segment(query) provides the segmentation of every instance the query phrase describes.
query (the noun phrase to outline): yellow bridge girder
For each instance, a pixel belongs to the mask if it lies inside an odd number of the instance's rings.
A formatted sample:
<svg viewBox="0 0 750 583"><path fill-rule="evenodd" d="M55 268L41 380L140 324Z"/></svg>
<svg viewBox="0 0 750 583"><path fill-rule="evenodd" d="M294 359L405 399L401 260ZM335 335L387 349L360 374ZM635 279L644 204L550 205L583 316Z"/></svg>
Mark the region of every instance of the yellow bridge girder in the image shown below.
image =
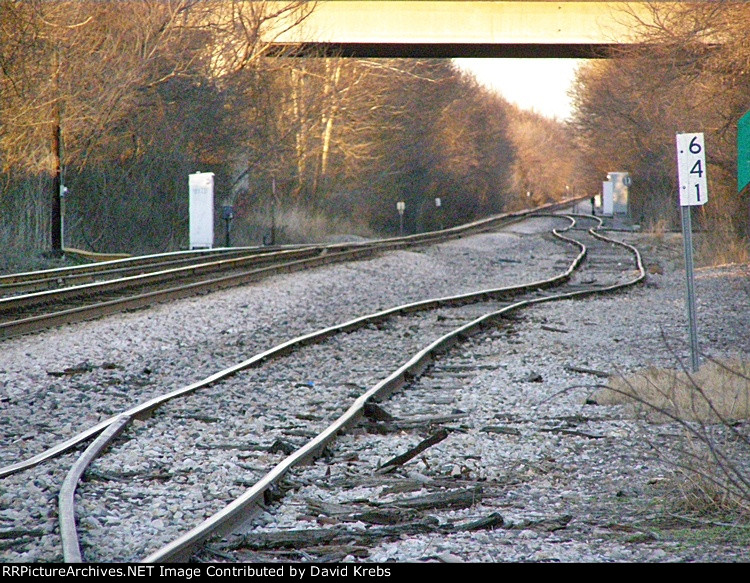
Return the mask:
<svg viewBox="0 0 750 583"><path fill-rule="evenodd" d="M279 45L298 44L325 52L356 56L432 56L455 57L489 56L504 57L604 57L611 47L638 42L634 29L637 18L649 23L651 15L647 2L569 1L382 0L319 0L303 23L281 34L276 40ZM662 6L678 2L661 2Z"/></svg>

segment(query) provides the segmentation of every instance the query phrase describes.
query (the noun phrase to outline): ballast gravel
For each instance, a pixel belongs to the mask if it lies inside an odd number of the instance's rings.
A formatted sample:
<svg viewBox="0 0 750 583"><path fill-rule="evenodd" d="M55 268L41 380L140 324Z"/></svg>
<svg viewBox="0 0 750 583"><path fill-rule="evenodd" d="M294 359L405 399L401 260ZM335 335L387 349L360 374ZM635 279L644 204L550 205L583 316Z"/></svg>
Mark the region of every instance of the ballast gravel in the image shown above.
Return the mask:
<svg viewBox="0 0 750 583"><path fill-rule="evenodd" d="M655 423L634 417L626 406L601 406L594 399L604 380L596 373L627 374L651 366L677 368L689 361L683 317L684 301L678 241L650 241L646 236L620 235L649 250L661 247L662 256L645 256L652 272L645 286L614 296L550 303L527 310L510 328L472 339L437 361L433 370L381 405L397 419L462 412L466 417L444 423L450 430L448 437L388 476L373 480L373 472L391 458L417 445L428 429L383 437L368 431L352 431L338 439L328 458L296 471L290 479L291 493L244 536L233 556L234 560L262 560L266 555L252 541L279 530L346 528L351 530L351 553L331 547L329 559L362 561L358 530L376 527L351 521L366 510L398 507L398 491L407 485L408 497L475 487L483 489L479 500L466 509L435 509L426 515L432 520L422 533L387 537L367 551L367 561L516 562L686 562L748 561L747 523L734 524L693 511L681 499L690 483L675 479L674 451L686 446L681 428L673 423ZM702 314L699 323L706 355L716 359L747 354L750 343L743 332L750 303L750 268L746 264L699 269L696 280ZM749 426L745 420L736 426L747 441L732 451L732 460L748 477L750 458L747 443ZM462 532L459 526L501 515L500 525L486 531ZM326 513L324 504L335 505ZM230 539L226 548L238 545Z"/></svg>
<svg viewBox="0 0 750 583"><path fill-rule="evenodd" d="M502 514L509 528L446 535L420 534L376 545L364 559L345 554L341 560L396 561L445 560L484 561L745 561L750 559L746 544L691 543L672 537L662 518L671 514L653 501L668 498L671 468L643 444L670 444L677 429L632 418L623 407L586 404L603 379L570 370L576 366L618 375L653 365L675 367L675 358L687 359L684 286L678 247L669 235L656 241L643 235L617 233L612 236L645 246L644 260L653 268L645 285L617 295L542 305L527 311L509 329L474 338L450 351L440 382L452 390L436 390L433 376L412 388L438 398L421 402L420 413L438 415L457 410L468 414L448 438L402 468L405 478L428 481L436 479L480 480L487 485L479 505L434 514L444 524L480 518L494 512ZM366 313L419 299L520 283L554 275L575 253L542 233L564 220L536 219L500 231L415 250L390 253L374 259L271 278L256 284L3 342L0 358L0 464L17 462L123 409L163 392L187 385L294 336ZM56 493L76 454L66 455L0 481L0 533L0 558L4 561L60 561ZM696 271L701 349L714 358L750 351L750 268L734 265ZM211 513L244 488L232 471L236 458L208 484L192 483L185 492L185 505L165 505L150 517L150 524L133 526L133 541L118 541L118 548L133 547L110 559L104 549L87 549L93 560L136 560L144 537L158 537L167 526L193 512ZM300 505L323 495L324 486L338 477L322 459L290 480L302 486L285 503L259 518L258 530L299 526ZM197 470L195 460L180 460L179 467L162 467L149 461L168 459L169 435L144 452L135 447L131 459L124 448L117 459L123 473L154 472L188 475ZM82 528L117 527L117 498L83 501ZM376 438L359 456L357 474L414 445L416 437L405 432L396 449L378 450ZM378 486L364 484L337 495L341 504L383 495ZM397 417L414 409L406 391L382 405ZM279 399L293 398L295 384L307 383L304 367L289 372L290 382ZM548 531L533 525L564 516L569 517L566 528ZM261 412L254 427L237 429L237 440L264 431ZM580 420L571 428L583 435L551 431L573 417ZM317 406L329 406L330 387L322 386ZM348 434L334 447L333 456L346 454ZM514 431L508 434L483 431L484 427L501 425ZM190 409L185 414L211 416L211 412Z"/></svg>

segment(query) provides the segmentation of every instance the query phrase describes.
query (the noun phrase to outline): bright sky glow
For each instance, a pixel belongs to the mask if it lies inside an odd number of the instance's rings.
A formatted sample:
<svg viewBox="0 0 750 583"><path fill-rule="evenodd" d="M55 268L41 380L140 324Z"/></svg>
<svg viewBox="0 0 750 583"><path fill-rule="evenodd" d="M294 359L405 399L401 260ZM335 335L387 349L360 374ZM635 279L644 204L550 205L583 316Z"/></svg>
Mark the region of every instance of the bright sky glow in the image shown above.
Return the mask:
<svg viewBox="0 0 750 583"><path fill-rule="evenodd" d="M542 115L563 121L569 118L572 112L572 103L567 93L573 82L576 69L584 61L573 59L505 59L477 58L475 59L454 59L455 64L464 70L473 73L480 83L497 91L506 99L524 109L532 110Z"/></svg>

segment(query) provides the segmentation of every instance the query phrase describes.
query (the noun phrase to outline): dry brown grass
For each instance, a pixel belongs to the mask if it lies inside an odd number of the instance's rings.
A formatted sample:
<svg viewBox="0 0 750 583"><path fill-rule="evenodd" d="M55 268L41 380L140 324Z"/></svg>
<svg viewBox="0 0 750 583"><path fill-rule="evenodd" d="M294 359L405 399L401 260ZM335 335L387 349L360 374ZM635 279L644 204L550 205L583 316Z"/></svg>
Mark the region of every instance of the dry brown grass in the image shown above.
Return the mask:
<svg viewBox="0 0 750 583"><path fill-rule="evenodd" d="M729 264L745 264L750 263L750 243L747 239L743 239L729 236L722 236L720 232L718 235L707 236L699 239L696 251L697 263L702 266L713 266Z"/></svg>
<svg viewBox="0 0 750 583"><path fill-rule="evenodd" d="M694 227L693 242L696 265L703 267L733 264L750 264L750 240L738 236L727 229L719 228L715 230L698 231ZM643 225L641 230L642 236L637 239L639 248L645 256L659 255L664 259L675 260L681 264L681 268L684 269L684 255L683 239L681 231L672 231L667 220L658 218Z"/></svg>
<svg viewBox="0 0 750 583"><path fill-rule="evenodd" d="M662 218L648 219L641 228L641 232L647 233L655 237L659 240L663 238L665 234L671 230L668 219L661 217Z"/></svg>
<svg viewBox="0 0 750 583"><path fill-rule="evenodd" d="M750 418L750 362L737 359L728 362L708 361L694 375L687 372L652 368L626 377L611 378L607 388L601 390L595 399L601 404L629 404L640 412L673 416L683 420L707 423L717 423Z"/></svg>
<svg viewBox="0 0 750 583"><path fill-rule="evenodd" d="M694 448L690 457L683 454L683 459L690 460L690 465L684 464L680 467L674 467L670 482L674 493L671 500L674 511L695 514L719 514L734 518L739 523L746 523L750 513L750 501L747 497L747 491L738 480L730 479L706 448Z"/></svg>
<svg viewBox="0 0 750 583"><path fill-rule="evenodd" d="M750 438L747 434L748 423L742 420L750 419L750 360L736 359L727 362L708 361L695 373L651 368L639 373L610 379L607 386L595 396L599 404L625 404L632 408L635 414L646 418L653 422L676 422L682 429L683 438L668 448L656 449L659 457L673 468L673 484L678 495L672 500L676 508L693 512L726 512L744 520L750 513Z"/></svg>
<svg viewBox="0 0 750 583"><path fill-rule="evenodd" d="M299 207L282 208L276 216L277 226L284 237L286 243L326 242L334 235L349 234L373 238L375 234L365 226L340 217L332 217L322 212L317 212Z"/></svg>

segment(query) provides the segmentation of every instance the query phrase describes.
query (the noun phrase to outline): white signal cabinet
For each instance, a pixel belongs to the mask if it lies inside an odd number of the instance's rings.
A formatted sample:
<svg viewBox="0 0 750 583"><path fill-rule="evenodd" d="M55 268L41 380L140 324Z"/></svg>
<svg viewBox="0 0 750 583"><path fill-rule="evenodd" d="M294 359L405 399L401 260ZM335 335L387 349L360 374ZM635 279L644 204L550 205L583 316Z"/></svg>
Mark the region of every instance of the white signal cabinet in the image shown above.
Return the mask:
<svg viewBox="0 0 750 583"><path fill-rule="evenodd" d="M632 181L628 172L609 172L608 179L613 183L613 214L618 215L628 215L628 206L629 186Z"/></svg>
<svg viewBox="0 0 750 583"><path fill-rule="evenodd" d="M602 184L602 214L605 216L613 216L614 194L614 184L610 181L604 181Z"/></svg>
<svg viewBox="0 0 750 583"><path fill-rule="evenodd" d="M602 193L602 214L606 216L623 215L627 216L629 213L628 204L629 186L632 182L628 172L610 172L607 176L608 180L603 182Z"/></svg>
<svg viewBox="0 0 750 583"><path fill-rule="evenodd" d="M189 175L189 221L190 249L209 249L213 247L214 237L214 174L209 172L205 173L198 172Z"/></svg>

